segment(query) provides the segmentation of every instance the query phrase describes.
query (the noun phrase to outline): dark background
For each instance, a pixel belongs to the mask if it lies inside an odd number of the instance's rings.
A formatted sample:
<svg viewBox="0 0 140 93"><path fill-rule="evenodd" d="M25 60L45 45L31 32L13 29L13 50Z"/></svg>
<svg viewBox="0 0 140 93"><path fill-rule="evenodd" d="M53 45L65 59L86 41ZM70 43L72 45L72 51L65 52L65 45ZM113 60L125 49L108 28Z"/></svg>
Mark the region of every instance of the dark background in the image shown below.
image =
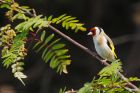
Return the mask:
<svg viewBox="0 0 140 93"><path fill-rule="evenodd" d="M139 40L140 34L140 4L139 0L17 0L21 5L25 5L29 6L37 11L37 14L42 14L47 16L52 15L56 17L62 14L67 13L68 15L75 16L80 20L80 22L84 23L88 30L94 26L98 26L102 27L109 36L114 40L117 54L120 59L121 59L123 63L124 75L128 77L131 76L135 76L140 77L140 38ZM67 75L65 74L59 75L40 59L39 54L36 54L31 50L25 60L26 63L25 68L25 74L29 75L25 81L26 85L25 87L16 79L12 76L11 69L7 69L7 70L0 65L0 93L58 93L59 89L62 88L67 87L67 89L78 89L83 86L84 83L89 82L94 78L92 77L97 77L97 73L104 67L102 64L80 49L65 40L62 40L67 44L67 48L69 48L72 58L72 64L68 68L69 73ZM94 45L91 37L85 35L89 32L79 32L75 34L73 31L66 31L58 26L57 28L75 40L89 48L94 51ZM9 22L4 15L5 10L0 9L0 27L3 26ZM53 32L50 29L49 31Z"/></svg>

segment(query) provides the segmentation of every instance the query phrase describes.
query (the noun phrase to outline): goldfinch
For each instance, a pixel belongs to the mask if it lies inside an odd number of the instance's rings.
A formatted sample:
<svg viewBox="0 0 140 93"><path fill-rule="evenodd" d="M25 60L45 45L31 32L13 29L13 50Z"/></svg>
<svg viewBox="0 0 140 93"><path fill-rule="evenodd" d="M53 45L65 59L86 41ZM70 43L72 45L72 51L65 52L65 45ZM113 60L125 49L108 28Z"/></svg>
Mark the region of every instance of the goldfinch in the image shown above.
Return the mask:
<svg viewBox="0 0 140 93"><path fill-rule="evenodd" d="M107 36L102 28L98 27L93 27L87 35L91 35L93 37L93 41L94 43L95 49L99 56L103 58L103 59L107 61L111 61L111 62L116 60L117 57L114 50L115 50L114 45L111 39Z"/></svg>

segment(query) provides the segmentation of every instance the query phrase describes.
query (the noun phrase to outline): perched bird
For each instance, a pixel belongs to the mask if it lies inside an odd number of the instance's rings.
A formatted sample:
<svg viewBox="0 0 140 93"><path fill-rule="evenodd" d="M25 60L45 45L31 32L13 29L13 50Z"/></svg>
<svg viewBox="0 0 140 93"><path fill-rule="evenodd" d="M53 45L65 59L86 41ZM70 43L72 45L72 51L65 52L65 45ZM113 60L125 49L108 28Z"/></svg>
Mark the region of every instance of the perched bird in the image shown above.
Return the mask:
<svg viewBox="0 0 140 93"><path fill-rule="evenodd" d="M107 61L111 61L111 62L116 60L117 57L114 50L115 50L114 45L111 39L107 36L102 28L98 27L93 27L87 35L91 35L93 37L93 41L95 46L95 48L99 56L103 58L103 59Z"/></svg>

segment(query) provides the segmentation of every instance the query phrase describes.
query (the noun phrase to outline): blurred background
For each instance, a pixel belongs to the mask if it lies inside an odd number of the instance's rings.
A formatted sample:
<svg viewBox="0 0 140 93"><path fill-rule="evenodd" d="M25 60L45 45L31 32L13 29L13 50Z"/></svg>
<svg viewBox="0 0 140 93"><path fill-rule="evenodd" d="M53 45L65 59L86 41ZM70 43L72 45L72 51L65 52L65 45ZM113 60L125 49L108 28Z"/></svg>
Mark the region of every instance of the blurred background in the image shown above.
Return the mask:
<svg viewBox="0 0 140 93"><path fill-rule="evenodd" d="M56 17L62 14L66 13L69 15L77 17L80 21L80 22L84 23L88 30L94 26L98 26L102 27L105 31L113 40L115 44L117 54L123 63L124 75L128 77L131 76L135 76L140 77L140 20L140 0L16 0L21 5L25 5L29 6L37 11L37 14L42 14L47 16L52 15ZM67 44L67 48L69 48L72 58L72 64L68 68L69 73L67 75L65 74L59 75L46 64L42 61L40 57L31 50L29 51L28 55L25 60L26 63L25 68L25 73L29 78L25 80L26 86L24 86L16 79L12 76L11 69L4 69L0 64L0 93L58 93L59 89L62 88L67 87L67 89L78 89L82 87L84 83L89 82L94 78L92 77L97 77L98 72L104 67L102 64L80 49L63 39L63 41ZM87 36L88 31L86 32L79 32L75 34L73 31L66 31L58 26L57 28L75 40L89 48L93 51L95 51L93 42L91 37ZM5 25L8 21L4 15L5 10L0 9L0 27ZM50 31L52 30L47 30Z"/></svg>

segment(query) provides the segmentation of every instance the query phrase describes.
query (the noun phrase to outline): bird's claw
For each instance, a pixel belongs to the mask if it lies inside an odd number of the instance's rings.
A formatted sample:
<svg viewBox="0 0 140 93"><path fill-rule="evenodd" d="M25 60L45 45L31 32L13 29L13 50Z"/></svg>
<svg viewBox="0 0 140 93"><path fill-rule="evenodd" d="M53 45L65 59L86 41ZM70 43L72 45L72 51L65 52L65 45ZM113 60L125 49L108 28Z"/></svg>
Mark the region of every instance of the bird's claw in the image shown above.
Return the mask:
<svg viewBox="0 0 140 93"><path fill-rule="evenodd" d="M105 59L100 61L102 62L100 63L105 64L107 60L107 59Z"/></svg>

